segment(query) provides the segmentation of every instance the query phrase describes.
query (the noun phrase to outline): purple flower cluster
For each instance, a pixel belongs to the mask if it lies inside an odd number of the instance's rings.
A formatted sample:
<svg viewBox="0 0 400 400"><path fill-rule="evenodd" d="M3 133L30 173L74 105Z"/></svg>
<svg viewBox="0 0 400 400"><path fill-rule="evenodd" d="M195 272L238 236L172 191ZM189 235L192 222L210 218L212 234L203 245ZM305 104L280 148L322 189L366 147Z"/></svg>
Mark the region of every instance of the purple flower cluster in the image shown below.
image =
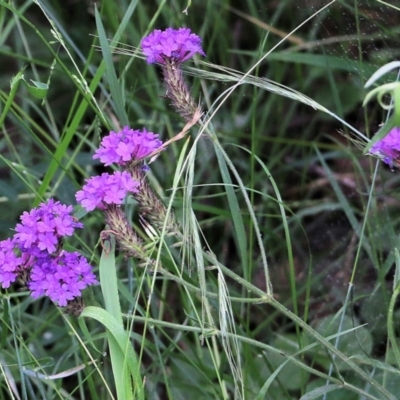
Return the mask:
<svg viewBox="0 0 400 400"><path fill-rule="evenodd" d="M375 155L382 158L385 163L390 165L390 167L393 167L393 161L399 159L400 155L400 127L396 127L389 131L389 132L385 137L375 143L371 148L369 152L370 154Z"/></svg>
<svg viewBox="0 0 400 400"><path fill-rule="evenodd" d="M104 173L100 176L95 176L86 180L86 183L81 190L76 193L76 200L88 211L94 210L95 208L104 209L113 204L118 205L122 204L127 193L136 193L140 184L132 178L128 172L117 171L112 174Z"/></svg>
<svg viewBox="0 0 400 400"><path fill-rule="evenodd" d="M187 28L182 28L176 29L168 28L163 31L159 30L155 30L142 40L142 49L148 64L158 63L165 64L165 59L172 59L178 62L182 62L187 60L192 57L195 53L205 56L205 54L201 46L201 39L198 35L191 33L191 30Z"/></svg>
<svg viewBox="0 0 400 400"><path fill-rule="evenodd" d="M128 127L124 127L122 131L116 132L111 131L109 135L105 136L102 140L99 147L92 159L99 159L106 166L115 163L119 165L125 165L132 161L138 161L145 158L162 145L162 141L158 139L158 135L151 132L146 131L146 129L141 130L133 130Z"/></svg>
<svg viewBox="0 0 400 400"><path fill-rule="evenodd" d="M38 259L32 269L28 286L31 291L32 297L48 296L60 306L66 306L67 302L81 295L81 291L89 285L97 283L91 267L85 258L77 252L72 252L61 251L56 258L49 256Z"/></svg>
<svg viewBox="0 0 400 400"><path fill-rule="evenodd" d="M162 146L163 142L158 139L158 135L146 130L133 130L126 126L121 131L117 132L112 131L102 139L99 149L95 151L94 159L99 159L106 167L114 163L126 168L144 159ZM76 199L87 211L91 211L96 208L105 210L109 205L121 205L125 197L128 193L137 193L141 184L133 179L131 175L125 171L122 172L118 171L112 174L104 173L100 176L95 176L88 179L82 189L76 193Z"/></svg>
<svg viewBox="0 0 400 400"><path fill-rule="evenodd" d="M29 212L24 212L20 218L21 223L17 224L15 230L17 232L14 237L16 242L23 251L26 250L39 252L44 251L50 254L56 251L56 247L61 237L66 236L71 236L76 228L81 228L84 226L75 220L71 214L73 207L62 204L50 198L46 203L42 203L38 208L33 209Z"/></svg>
<svg viewBox="0 0 400 400"><path fill-rule="evenodd" d="M0 281L2 288L7 288L19 277L27 277L27 285L33 297L45 295L60 306L66 306L68 301L80 296L82 290L89 285L97 283L91 267L85 258L78 253L69 253L61 249L61 241L63 237L73 235L75 228L83 228L82 224L76 221L71 214L73 210L72 206L67 206L50 198L48 201L33 209L29 212L24 212L15 228L16 233L13 238L0 241Z"/></svg>
<svg viewBox="0 0 400 400"><path fill-rule="evenodd" d="M9 288L11 283L15 281L18 275L18 270L22 262L22 258L17 256L15 250L15 242L11 239L7 239L0 242L0 283L3 288Z"/></svg>
<svg viewBox="0 0 400 400"><path fill-rule="evenodd" d="M12 238L0 241L0 287L7 288L19 278L25 283L31 292L32 297L47 296L60 306L71 306L69 302L81 296L81 291L89 285L97 283L91 267L86 259L77 252L68 252L62 249L63 237L72 236L75 229L84 227L72 215L73 208L51 199L28 212L24 212L15 228L15 233ZM125 127L119 132L112 132L103 139L93 158L98 159L106 166L117 164L128 171L118 171L111 174L106 173L87 179L85 185L76 194L77 201L89 212L97 208L108 211L108 222L118 222L121 214L119 208L108 206L122 204L127 194L131 193L141 200L141 206L149 216L159 213L155 218L163 215L163 206L153 199L148 187L134 179L138 170L137 164L157 150L162 150L163 143L156 134L144 130L135 130ZM142 47L148 63L161 63L165 67L164 76L167 83L167 90L173 94L168 96L189 122L198 111L198 105L190 98L190 93L184 81L178 64L187 60L195 54L205 55L201 45L201 38L186 28L175 29L169 28L164 31L156 30L142 40ZM114 228L130 251L139 254L139 258L147 260L146 251L141 252L136 238L126 220Z"/></svg>

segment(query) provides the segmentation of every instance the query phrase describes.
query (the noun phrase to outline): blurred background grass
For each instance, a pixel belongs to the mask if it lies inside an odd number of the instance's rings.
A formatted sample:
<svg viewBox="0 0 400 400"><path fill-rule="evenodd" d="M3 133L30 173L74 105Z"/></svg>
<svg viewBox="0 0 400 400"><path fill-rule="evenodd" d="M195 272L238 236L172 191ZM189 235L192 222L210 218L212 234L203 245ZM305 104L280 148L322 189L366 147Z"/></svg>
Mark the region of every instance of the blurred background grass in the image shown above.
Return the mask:
<svg viewBox="0 0 400 400"><path fill-rule="evenodd" d="M334 315L342 308L356 263L355 288L349 309L348 327L368 322L368 327L343 345L343 351L350 356L361 346L363 353L375 360L389 360L386 320L393 281L394 249L398 244L399 209L398 174L382 166L379 171L375 191L371 193L371 179L376 161L366 156L339 132L351 133L337 119L298 102L249 85L238 86L212 119L215 131L249 191L267 252L275 297L282 303L297 310L312 325L326 334L336 332ZM74 195L86 177L104 170L90 157L103 134L120 126L107 80L101 72L103 57L99 49L93 1L0 1L0 106L5 118L0 139L0 162L1 240L9 236L22 211L30 209L43 196L53 196L66 203L75 204ZM397 58L400 12L378 1L336 1L287 38L252 73L306 94L370 138L387 116L378 105L360 106L367 92L362 86L377 68ZM269 49L329 1L295 0L198 1L139 1L116 46L133 52L150 30L186 26L203 38L206 61L246 73ZM197 335L161 328L147 332L143 361L150 399L224 398L222 386L215 383L222 377L232 383L222 351L219 372ZM30 369L34 359L49 372L65 370L82 362L76 353L81 348L67 326L60 329L61 314L47 301L34 301L15 292L11 304L18 332L14 334L23 337L27 348L17 346ZM242 268L228 204L210 139L206 136L199 141L192 205L207 242L219 261L241 275ZM179 132L183 125L166 100L159 70L142 59L118 52L113 57L130 126L157 132L165 140ZM292 354L301 341L292 323L266 306L233 304L233 310L240 334ZM94 389L99 383L98 377L84 374L54 381L54 385L45 384L39 379L13 376L31 398L61 398L76 388L75 398L107 398L107 394ZM282 359L244 344L242 350L248 399L253 399ZM172 282L158 285L151 312L174 324L194 317L186 313L191 307L182 288ZM274 391L265 395L269 399L298 398L319 382L289 363L272 383ZM178 141L152 165L151 181L160 196L168 198L182 144ZM85 230L68 245L83 247L95 266L99 255L98 236L104 224L97 214L84 217ZM229 84L218 80L199 79L195 74L187 77L194 98L200 98L204 109L209 110ZM246 279L265 290L259 251L251 232L251 222L243 200L238 196L248 236L249 261ZM112 40L132 2L103 0L98 5L107 36ZM260 165L238 146L246 147L266 164L281 193L292 240L293 261L289 259L281 214L270 183ZM327 370L330 360L322 350L303 355L316 369ZM9 366L16 362L15 342L4 337L2 362ZM367 202L371 195L374 199L358 259L356 255ZM31 80L49 85L45 100L35 98L27 85L34 85ZM131 292L142 272L122 270L121 278ZM23 70L26 84L21 81L13 98L10 91L10 80ZM376 380L385 379L393 394L400 393L399 385L379 371ZM111 379L107 357L100 368L106 379ZM232 295L240 296L241 290L233 281L228 283ZM174 201L175 213L181 214L182 198ZM350 382L357 382L358 377L339 369ZM101 330L92 322L92 335L102 335ZM86 83L94 88L93 99L86 92ZM3 379L1 389L5 399L9 394ZM61 34L64 46L54 36L55 29ZM344 398L341 390L327 398ZM141 295L143 304L147 302L145 286ZM208 66L197 62L193 66L207 70ZM360 398L346 391L345 399ZM135 325L135 334L140 335L141 325ZM126 292L127 311L132 303Z"/></svg>

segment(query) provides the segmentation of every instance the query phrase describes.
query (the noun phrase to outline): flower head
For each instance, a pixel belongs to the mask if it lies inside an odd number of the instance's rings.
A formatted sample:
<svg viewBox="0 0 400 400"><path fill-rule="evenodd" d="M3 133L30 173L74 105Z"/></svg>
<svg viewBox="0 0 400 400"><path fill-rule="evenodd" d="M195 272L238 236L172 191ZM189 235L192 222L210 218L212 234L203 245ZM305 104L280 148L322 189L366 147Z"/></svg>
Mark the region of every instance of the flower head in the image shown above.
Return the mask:
<svg viewBox="0 0 400 400"><path fill-rule="evenodd" d="M191 30L187 28L182 28L176 29L168 28L163 31L159 30L155 30L142 40L142 49L147 59L147 64L159 63L164 64L166 59L170 58L178 62L182 62L187 60L197 53L206 56L201 46L201 40L198 35L191 33Z"/></svg>
<svg viewBox="0 0 400 400"><path fill-rule="evenodd" d="M45 295L62 307L67 305L68 301L81 296L81 291L89 285L98 283L92 271L92 268L85 258L77 252L71 252L63 251L56 257L49 256L38 259L32 269L28 286L31 291L32 297L36 298Z"/></svg>
<svg viewBox="0 0 400 400"><path fill-rule="evenodd" d="M383 161L393 167L393 161L400 157L400 127L396 127L389 131L389 132L385 137L375 143L371 148L369 152L370 154L382 157Z"/></svg>
<svg viewBox="0 0 400 400"><path fill-rule="evenodd" d="M50 254L56 251L57 246L61 237L73 235L74 229L84 227L81 223L77 222L71 214L73 210L73 206L67 206L50 198L47 202L43 203L29 212L24 212L20 218L21 223L17 224L15 230L17 232L14 236L15 243L20 247L22 251L46 251Z"/></svg>
<svg viewBox="0 0 400 400"><path fill-rule="evenodd" d="M20 218L21 222L15 228L16 233L12 239L0 241L0 286L7 289L18 277L31 291L32 298L46 295L60 306L66 306L70 301L79 297L82 290L91 284L97 283L91 267L85 258L76 252L70 253L62 250L60 240L63 236L71 236L76 228L84 227L71 214L74 207L50 199L28 212L24 212Z"/></svg>
<svg viewBox="0 0 400 400"><path fill-rule="evenodd" d="M144 129L142 131L130 129L129 127L125 127L119 132L115 132L111 131L109 135L105 136L101 141L99 149L95 152L94 159L99 159L106 166L110 165L113 163L124 165L132 161L138 161L148 156L162 145L162 141L158 139L158 135L155 134Z"/></svg>
<svg viewBox="0 0 400 400"><path fill-rule="evenodd" d="M94 210L95 208L104 209L109 205L118 205L122 204L127 193L136 193L140 185L138 181L133 180L130 174L125 171L123 172L117 171L112 174L104 173L100 176L95 176L86 180L86 183L81 190L76 193L76 200L88 211Z"/></svg>
<svg viewBox="0 0 400 400"><path fill-rule="evenodd" d="M10 287L10 284L15 281L18 275L18 271L22 263L22 258L17 256L15 252L16 246L12 239L7 239L0 242L0 281L2 288L6 288Z"/></svg>

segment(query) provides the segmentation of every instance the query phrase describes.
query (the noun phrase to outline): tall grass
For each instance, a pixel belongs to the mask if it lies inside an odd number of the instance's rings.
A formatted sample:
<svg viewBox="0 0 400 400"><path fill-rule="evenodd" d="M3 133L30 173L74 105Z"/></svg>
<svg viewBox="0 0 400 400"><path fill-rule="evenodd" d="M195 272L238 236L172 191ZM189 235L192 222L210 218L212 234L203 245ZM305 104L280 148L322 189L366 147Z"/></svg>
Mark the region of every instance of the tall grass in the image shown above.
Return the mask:
<svg viewBox="0 0 400 400"><path fill-rule="evenodd" d="M103 135L127 125L159 133L165 142L183 131L185 124L169 105L158 66L147 66L140 50L141 39L155 28L186 26L202 37L207 58L187 63L183 70L194 98L199 100L205 112L199 123L171 144L151 163L148 178L153 190L180 224L180 236L167 235L167 221L161 231L139 220L136 202L128 200L123 208L155 262L143 265L115 250L114 237L99 234L106 229L101 212L86 213L76 205L76 216L86 227L65 244L89 257L101 284L85 291L85 308L79 317L68 316L47 299L33 299L24 287L1 291L1 398L162 399L399 399L400 358L397 317L399 254L398 175L361 151L389 114L373 97L363 108L368 77L395 57L399 11L376 1L283 1L272 3L257 0L192 2L178 0L99 2L33 1L11 3L0 0L0 91L1 239L9 238L20 214L50 197L75 206L75 194L86 178L104 171L92 156ZM381 77L373 85L396 80L393 72Z"/></svg>

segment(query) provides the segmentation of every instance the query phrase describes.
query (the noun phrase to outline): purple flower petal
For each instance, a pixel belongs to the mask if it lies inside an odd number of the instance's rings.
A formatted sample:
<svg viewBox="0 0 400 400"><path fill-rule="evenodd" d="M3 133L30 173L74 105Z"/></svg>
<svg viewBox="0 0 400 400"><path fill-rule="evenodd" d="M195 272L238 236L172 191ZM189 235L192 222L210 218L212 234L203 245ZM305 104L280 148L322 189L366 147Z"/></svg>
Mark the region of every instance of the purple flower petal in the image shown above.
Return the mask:
<svg viewBox="0 0 400 400"><path fill-rule="evenodd" d="M390 165L390 167L393 167L393 161L400 157L400 127L396 127L389 131L389 132L384 138L376 142L371 148L369 152L370 154L375 155L383 159L385 163Z"/></svg>
<svg viewBox="0 0 400 400"><path fill-rule="evenodd" d="M22 258L17 256L15 252L16 246L12 239L7 239L0 242L0 281L2 288L8 288L11 283L15 281L18 275L18 271L22 264Z"/></svg>
<svg viewBox="0 0 400 400"><path fill-rule="evenodd" d="M92 271L92 268L85 258L77 252L69 253L71 252L62 251L59 256L55 257L48 256L44 258L38 259L31 272L30 281L27 285L31 291L31 296L35 298L42 296L47 296L61 307L66 306L68 301L81 296L81 291L90 285L98 283Z"/></svg>
<svg viewBox="0 0 400 400"><path fill-rule="evenodd" d="M54 252L60 239L65 236L71 236L76 228L83 228L82 224L76 221L72 215L73 207L65 205L53 199L49 199L48 201L43 203L29 212L24 212L20 218L21 223L17 224L15 230L17 232L14 236L17 245L24 251L32 251L33 254L38 250L40 251L45 250L50 254Z"/></svg>
<svg viewBox="0 0 400 400"><path fill-rule="evenodd" d="M110 134L102 139L99 149L95 153L92 159L99 159L106 166L110 165L114 163L121 165L125 165L131 161L138 161L148 156L162 145L162 141L158 139L158 135L155 134L144 129L142 131L138 130L133 130L126 126L119 132L110 132Z"/></svg>
<svg viewBox="0 0 400 400"><path fill-rule="evenodd" d="M124 171L124 172L117 171L112 174L104 173L100 176L95 176L86 180L86 183L81 190L76 193L76 199L87 211L91 211L96 208L103 209L112 204L118 205L122 204L128 192L129 193L134 193L138 192L139 182L135 181L128 172Z"/></svg>
<svg viewBox="0 0 400 400"><path fill-rule="evenodd" d="M190 29L186 28L174 29L168 27L165 31L155 30L142 40L142 50L146 57L148 64L159 63L164 64L167 58L173 59L178 62L182 62L187 60L197 53L206 56L201 46L201 39L198 35L191 33Z"/></svg>

